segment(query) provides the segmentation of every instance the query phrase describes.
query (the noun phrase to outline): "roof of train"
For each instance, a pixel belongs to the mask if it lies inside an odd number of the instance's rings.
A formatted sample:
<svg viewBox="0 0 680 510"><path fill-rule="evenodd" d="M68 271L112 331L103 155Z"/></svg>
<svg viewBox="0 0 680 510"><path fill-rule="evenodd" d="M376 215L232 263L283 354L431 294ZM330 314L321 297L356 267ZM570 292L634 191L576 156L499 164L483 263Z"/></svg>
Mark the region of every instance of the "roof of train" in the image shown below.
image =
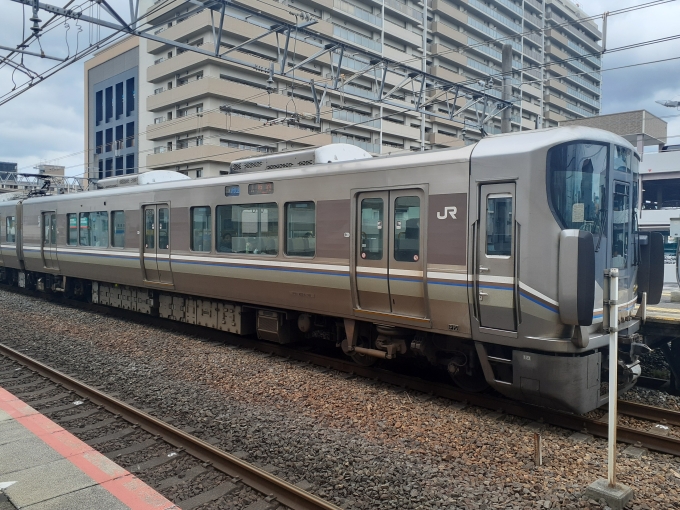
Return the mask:
<svg viewBox="0 0 680 510"><path fill-rule="evenodd" d="M333 175L385 170L393 167L398 159L400 168L426 164L431 165L469 161L474 151L474 158L478 157L519 154L573 140L588 140L619 144L631 148L637 156L637 150L625 139L608 131L582 126L569 126L489 136L474 144L459 149L444 149L386 156L369 159L315 165L307 167L236 174L186 181L177 181L145 185L134 187L121 187L70 194L48 196L53 200L74 200L155 191L189 188L199 188L220 185L247 183L264 180L291 179L314 176ZM31 203L46 199L46 197L32 197L23 200ZM14 201L0 202L0 206L18 203Z"/></svg>

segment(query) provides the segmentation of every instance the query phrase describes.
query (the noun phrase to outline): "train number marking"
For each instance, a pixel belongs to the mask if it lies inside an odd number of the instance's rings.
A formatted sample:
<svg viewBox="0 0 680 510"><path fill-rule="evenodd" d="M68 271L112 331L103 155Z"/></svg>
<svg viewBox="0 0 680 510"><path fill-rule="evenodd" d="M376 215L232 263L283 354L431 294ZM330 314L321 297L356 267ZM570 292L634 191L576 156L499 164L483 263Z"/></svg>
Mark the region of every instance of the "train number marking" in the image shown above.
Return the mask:
<svg viewBox="0 0 680 510"><path fill-rule="evenodd" d="M456 217L457 211L457 207L453 206L449 206L445 207L444 212L437 212L437 218L441 220L442 220L446 219L448 215L449 216L453 219L457 219Z"/></svg>
<svg viewBox="0 0 680 510"><path fill-rule="evenodd" d="M523 355L523 359L527 361L531 361L531 356L529 355Z"/></svg>

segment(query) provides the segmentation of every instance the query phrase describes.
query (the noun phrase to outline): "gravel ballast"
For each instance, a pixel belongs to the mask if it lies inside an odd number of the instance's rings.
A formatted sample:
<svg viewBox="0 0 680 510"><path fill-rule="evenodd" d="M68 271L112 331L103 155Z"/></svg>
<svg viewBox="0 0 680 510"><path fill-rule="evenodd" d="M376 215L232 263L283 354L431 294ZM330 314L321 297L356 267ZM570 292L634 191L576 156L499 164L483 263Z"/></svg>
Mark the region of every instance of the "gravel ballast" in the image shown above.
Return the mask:
<svg viewBox="0 0 680 510"><path fill-rule="evenodd" d="M181 427L192 427L198 436L347 509L410 509L605 508L605 504L582 497L588 484L606 476L606 441L597 439L586 442L574 442L569 431L471 407L460 408L457 403L285 359L227 345L205 342L195 337L37 299L0 289L0 341L56 368L102 388ZM635 498L627 508L642 509L680 508L680 459L650 451L640 459L619 456L619 480L635 489ZM533 465L533 436L537 426L543 435L544 466ZM209 508L230 508L216 503ZM620 453L628 446L619 444Z"/></svg>

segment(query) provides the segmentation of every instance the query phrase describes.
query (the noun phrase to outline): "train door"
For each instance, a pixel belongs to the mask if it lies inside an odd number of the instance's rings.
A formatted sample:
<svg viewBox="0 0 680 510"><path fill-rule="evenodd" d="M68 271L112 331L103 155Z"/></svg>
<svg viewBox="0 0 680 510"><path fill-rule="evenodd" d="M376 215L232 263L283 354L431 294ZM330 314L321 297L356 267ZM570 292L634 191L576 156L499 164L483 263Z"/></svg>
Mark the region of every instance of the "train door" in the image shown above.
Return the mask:
<svg viewBox="0 0 680 510"><path fill-rule="evenodd" d="M172 276L169 245L170 241L170 209L168 204L145 205L142 212L143 216L144 234L142 256L145 280L149 282L167 284L173 284Z"/></svg>
<svg viewBox="0 0 680 510"><path fill-rule="evenodd" d="M480 326L499 330L516 331L515 252L515 183L481 185L479 205L479 236L477 242L477 277L476 281Z"/></svg>
<svg viewBox="0 0 680 510"><path fill-rule="evenodd" d="M58 270L59 268L57 256L57 233L56 212L43 212L41 217L42 225L42 244L41 249L44 267L48 269L53 269Z"/></svg>
<svg viewBox="0 0 680 510"><path fill-rule="evenodd" d="M355 268L355 278L359 311L364 311L420 318L427 316L424 284L423 235L421 228L421 206L423 202L423 192L418 189L359 193L357 200L357 226Z"/></svg>

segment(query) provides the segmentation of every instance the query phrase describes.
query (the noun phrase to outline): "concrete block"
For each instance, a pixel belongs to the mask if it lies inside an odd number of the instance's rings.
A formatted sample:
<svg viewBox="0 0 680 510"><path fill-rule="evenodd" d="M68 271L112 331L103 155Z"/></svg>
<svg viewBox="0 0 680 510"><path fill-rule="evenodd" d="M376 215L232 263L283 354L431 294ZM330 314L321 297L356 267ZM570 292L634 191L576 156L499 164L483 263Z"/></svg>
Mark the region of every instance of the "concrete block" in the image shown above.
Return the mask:
<svg viewBox="0 0 680 510"><path fill-rule="evenodd" d="M666 437L669 435L670 431L670 427L667 425L659 423L660 424L656 424L649 429L649 432L653 434L661 436Z"/></svg>
<svg viewBox="0 0 680 510"><path fill-rule="evenodd" d="M58 453L46 444L40 439L34 436L26 429L26 433L31 436L27 438L11 442L0 446L0 475L4 475L23 470L51 462L62 460L63 456Z"/></svg>
<svg viewBox="0 0 680 510"><path fill-rule="evenodd" d="M67 459L57 461L10 474L15 483L4 491L15 505L21 508L95 485L95 482Z"/></svg>
<svg viewBox="0 0 680 510"><path fill-rule="evenodd" d="M585 493L587 497L595 500L604 499L609 507L613 510L623 510L626 505L633 497L633 489L622 484L617 484L616 487L610 487L607 479L600 479L587 487Z"/></svg>
<svg viewBox="0 0 680 510"><path fill-rule="evenodd" d="M572 441L577 442L582 442L586 443L591 441L593 438L593 436L589 434L585 434L580 432L575 432L568 438L572 440Z"/></svg>
<svg viewBox="0 0 680 510"><path fill-rule="evenodd" d="M92 486L87 488L79 490L51 499L37 503L31 506L31 510L53 510L76 509L118 510L126 510L130 508L101 486Z"/></svg>
<svg viewBox="0 0 680 510"><path fill-rule="evenodd" d="M637 447L633 446L629 446L621 453L624 455L636 459L640 459L649 451L645 448Z"/></svg>

